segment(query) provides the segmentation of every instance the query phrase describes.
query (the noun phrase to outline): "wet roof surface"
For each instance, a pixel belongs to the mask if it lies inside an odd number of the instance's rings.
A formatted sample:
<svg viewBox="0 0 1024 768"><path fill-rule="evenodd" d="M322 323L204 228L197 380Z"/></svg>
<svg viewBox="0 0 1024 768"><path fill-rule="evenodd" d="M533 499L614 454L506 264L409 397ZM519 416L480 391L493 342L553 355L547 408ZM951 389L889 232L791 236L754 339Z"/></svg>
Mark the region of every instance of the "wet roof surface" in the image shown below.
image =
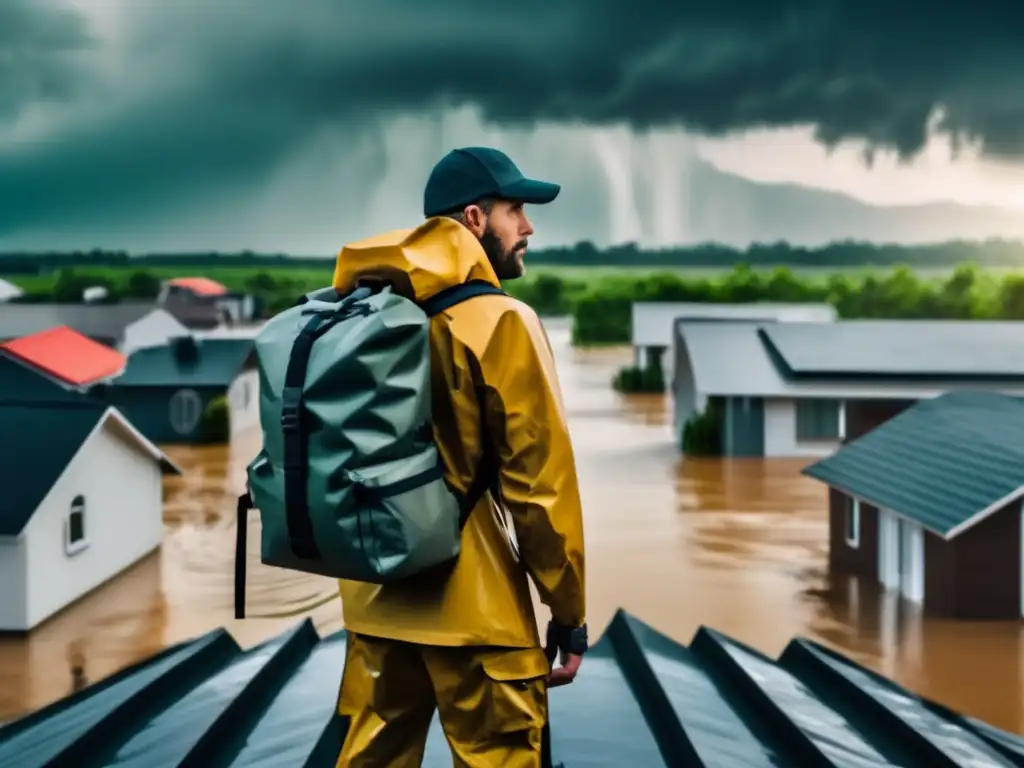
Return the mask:
<svg viewBox="0 0 1024 768"><path fill-rule="evenodd" d="M802 473L872 503L908 517L942 536L961 531L991 505L1008 500L1024 483L1024 400L994 392L961 390L920 402L823 459L805 468Z"/></svg>
<svg viewBox="0 0 1024 768"><path fill-rule="evenodd" d="M1024 344L1024 323L1011 321L887 320L850 320L837 323L789 323L764 325L759 333L779 356L789 376L827 376L1008 377L1024 377L1024 357L1017 352Z"/></svg>
<svg viewBox="0 0 1024 768"><path fill-rule="evenodd" d="M1024 766L1024 740L934 705L808 640L793 640L776 661L710 630L701 629L687 647L676 643L621 611L589 654L576 683L551 692L552 753L556 766L713 766L717 768L844 766ZM345 725L334 713L345 648L344 632L321 640L308 620L291 631L246 652L222 629L177 647L0 729L0 764L6 768L37 768L50 765L167 767L186 766L334 767ZM451 766L451 759L435 718L423 766Z"/></svg>

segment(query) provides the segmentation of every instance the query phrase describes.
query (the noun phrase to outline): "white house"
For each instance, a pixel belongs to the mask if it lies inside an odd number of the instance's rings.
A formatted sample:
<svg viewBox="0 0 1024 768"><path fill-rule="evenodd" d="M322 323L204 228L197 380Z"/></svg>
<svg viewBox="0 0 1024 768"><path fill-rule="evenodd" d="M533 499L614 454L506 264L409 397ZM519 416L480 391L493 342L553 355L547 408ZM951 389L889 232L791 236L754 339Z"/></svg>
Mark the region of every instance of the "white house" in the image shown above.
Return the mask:
<svg viewBox="0 0 1024 768"><path fill-rule="evenodd" d="M169 312L161 308L154 308L147 313L125 327L119 349L126 357L138 349L166 344L171 339L187 335L190 331Z"/></svg>
<svg viewBox="0 0 1024 768"><path fill-rule="evenodd" d="M162 475L181 471L152 443L142 436L117 409L70 402L67 406L0 405L0 435L18 435L17 441L5 439L0 447L0 481L5 489L0 514L0 631L27 632L161 546L163 500Z"/></svg>
<svg viewBox="0 0 1024 768"><path fill-rule="evenodd" d="M915 402L953 390L980 387L1010 394L1024 394L1024 322L950 321L888 321L867 320L826 323L679 322L674 353L674 425L680 445L685 424L702 413L717 420L724 456L807 457L824 456L834 451L843 440L857 437Z"/></svg>
<svg viewBox="0 0 1024 768"><path fill-rule="evenodd" d="M136 349L163 344L171 338L188 334L188 329L169 312L149 302L87 303L0 303L0 341L19 338L62 326L66 326L94 340L116 349L127 355Z"/></svg>
<svg viewBox="0 0 1024 768"><path fill-rule="evenodd" d="M0 302L6 302L20 297L25 293L22 289L16 285L4 279L0 278Z"/></svg>
<svg viewBox="0 0 1024 768"><path fill-rule="evenodd" d="M794 322L832 322L838 318L834 306L823 303L775 303L761 302L739 303L689 302L633 302L631 309L632 345L634 349L635 365L644 367L651 355L673 347L677 322L698 320L723 321Z"/></svg>

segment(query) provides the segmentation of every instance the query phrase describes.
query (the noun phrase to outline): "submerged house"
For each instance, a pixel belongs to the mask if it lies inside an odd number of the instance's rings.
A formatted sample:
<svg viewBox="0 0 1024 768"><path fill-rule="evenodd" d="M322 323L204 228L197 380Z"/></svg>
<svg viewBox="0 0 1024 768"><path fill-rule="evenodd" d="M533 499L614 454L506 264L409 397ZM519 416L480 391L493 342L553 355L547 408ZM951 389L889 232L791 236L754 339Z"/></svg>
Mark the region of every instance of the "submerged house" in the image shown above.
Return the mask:
<svg viewBox="0 0 1024 768"><path fill-rule="evenodd" d="M620 610L591 650L574 684L550 692L550 743L543 753L543 765L570 768L654 768L659 765L722 768L807 768L811 766L901 766L912 768L965 765L1007 768L1024 764L1024 739L930 702L810 640L793 639L776 660L710 629L700 628L688 645L679 644ZM50 765L136 765L157 768L184 766L251 768L334 768L348 723L335 712L346 643L344 631L320 639L310 620L254 648L243 651L224 629L176 646L51 705L0 728L0 765L10 768ZM436 716L430 726L422 765L428 768L452 766L452 758Z"/></svg>
<svg viewBox="0 0 1024 768"><path fill-rule="evenodd" d="M0 342L31 335L57 327L66 326L89 338L126 354L137 348L166 342L168 338L187 333L187 329L169 313L150 302L121 302L117 303L0 303Z"/></svg>
<svg viewBox="0 0 1024 768"><path fill-rule="evenodd" d="M253 297L247 293L229 291L224 285L209 278L200 277L180 277L165 281L158 296L157 302L191 330L202 330L252 321L255 310Z"/></svg>
<svg viewBox="0 0 1024 768"><path fill-rule="evenodd" d="M832 305L824 303L784 303L762 302L736 303L701 302L633 302L631 308L631 340L634 356L634 366L645 367L666 350L674 348L677 323L685 320L768 322L834 322L837 318L837 312Z"/></svg>
<svg viewBox="0 0 1024 768"><path fill-rule="evenodd" d="M688 420L709 419L720 436L721 451L725 456L774 457L826 456L842 444L865 433L919 401L962 388L981 388L1024 396L1024 322L885 320L861 320L826 323L681 322L677 327L677 349L673 391L676 430L680 443Z"/></svg>
<svg viewBox="0 0 1024 768"><path fill-rule="evenodd" d="M190 443L203 440L202 423L208 404L217 397L227 396L230 409L230 429L233 434L258 424L258 376L253 340L249 338L217 338L201 339L185 335L164 344L134 351L129 357L124 373L110 384L109 399L129 417L150 440L159 443Z"/></svg>
<svg viewBox="0 0 1024 768"><path fill-rule="evenodd" d="M162 475L180 471L115 408L109 407L96 392L125 365L120 354L67 329L56 329L0 347L0 458L0 482L5 490L0 512L0 632L25 633L155 550L162 541Z"/></svg>
<svg viewBox="0 0 1024 768"><path fill-rule="evenodd" d="M1024 494L1024 400L994 392L958 391L920 402L830 456L807 467L803 472L829 486L829 559L832 570L860 575L898 592L909 601L922 604L928 613L951 619L1017 620L1024 616L1024 526L1021 519Z"/></svg>

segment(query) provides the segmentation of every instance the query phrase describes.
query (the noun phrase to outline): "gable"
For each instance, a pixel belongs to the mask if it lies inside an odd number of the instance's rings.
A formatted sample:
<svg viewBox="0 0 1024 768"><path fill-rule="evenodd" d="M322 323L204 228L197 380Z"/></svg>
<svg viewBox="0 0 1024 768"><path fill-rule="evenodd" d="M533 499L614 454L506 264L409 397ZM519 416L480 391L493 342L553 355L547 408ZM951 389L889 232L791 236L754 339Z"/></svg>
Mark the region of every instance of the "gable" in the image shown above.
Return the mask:
<svg viewBox="0 0 1024 768"><path fill-rule="evenodd" d="M840 449L836 453L805 468L802 473L879 507L883 507L915 521L944 538L951 538L1024 493L1024 402L1017 398L990 392L964 391L947 394L915 405Z"/></svg>
<svg viewBox="0 0 1024 768"><path fill-rule="evenodd" d="M0 440L0 487L4 487L4 502L0 507L0 536L18 536L54 485L100 424L109 429L158 463L164 473L180 475L180 470L157 447L144 437L115 409L101 404L80 401L73 404L30 407L23 405L0 405L0 435L18 434L18 441Z"/></svg>
<svg viewBox="0 0 1024 768"><path fill-rule="evenodd" d="M102 418L106 408L77 403L63 406L27 407L23 405L0 405L0 435L19 435L17 440L0 440L0 487L4 487L4 501L0 508L0 536L18 536L50 490Z"/></svg>
<svg viewBox="0 0 1024 768"><path fill-rule="evenodd" d="M83 392L77 389L61 383L23 363L0 352L0 403L36 404L41 405L50 403L61 404L81 404L85 402L99 402L95 394Z"/></svg>

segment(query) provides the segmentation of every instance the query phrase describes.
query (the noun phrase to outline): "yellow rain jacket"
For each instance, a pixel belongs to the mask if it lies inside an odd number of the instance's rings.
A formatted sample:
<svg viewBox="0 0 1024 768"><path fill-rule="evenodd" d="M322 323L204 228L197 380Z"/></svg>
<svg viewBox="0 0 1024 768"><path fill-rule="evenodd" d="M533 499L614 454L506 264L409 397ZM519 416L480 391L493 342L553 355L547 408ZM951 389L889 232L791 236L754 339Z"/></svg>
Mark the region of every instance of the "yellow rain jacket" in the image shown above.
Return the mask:
<svg viewBox="0 0 1024 768"><path fill-rule="evenodd" d="M453 486L465 492L480 461L480 414L476 388L484 386L488 434L501 459L500 486L505 507L511 518L522 562L517 562L501 517L489 493L475 506L462 535L462 550L454 569L444 578L410 579L410 583L384 586L342 580L340 586L345 627L354 633L426 645L447 646L484 645L527 648L540 644L526 572L532 575L540 597L558 622L575 627L585 621L584 547L580 498L574 459L550 345L536 313L515 298L491 295L472 298L435 317L431 325L433 411L435 437ZM362 277L388 277L403 292L423 301L446 288L475 279L501 286L478 241L462 224L447 218L432 218L416 229L387 233L346 246L338 256L333 287L348 292Z"/></svg>

